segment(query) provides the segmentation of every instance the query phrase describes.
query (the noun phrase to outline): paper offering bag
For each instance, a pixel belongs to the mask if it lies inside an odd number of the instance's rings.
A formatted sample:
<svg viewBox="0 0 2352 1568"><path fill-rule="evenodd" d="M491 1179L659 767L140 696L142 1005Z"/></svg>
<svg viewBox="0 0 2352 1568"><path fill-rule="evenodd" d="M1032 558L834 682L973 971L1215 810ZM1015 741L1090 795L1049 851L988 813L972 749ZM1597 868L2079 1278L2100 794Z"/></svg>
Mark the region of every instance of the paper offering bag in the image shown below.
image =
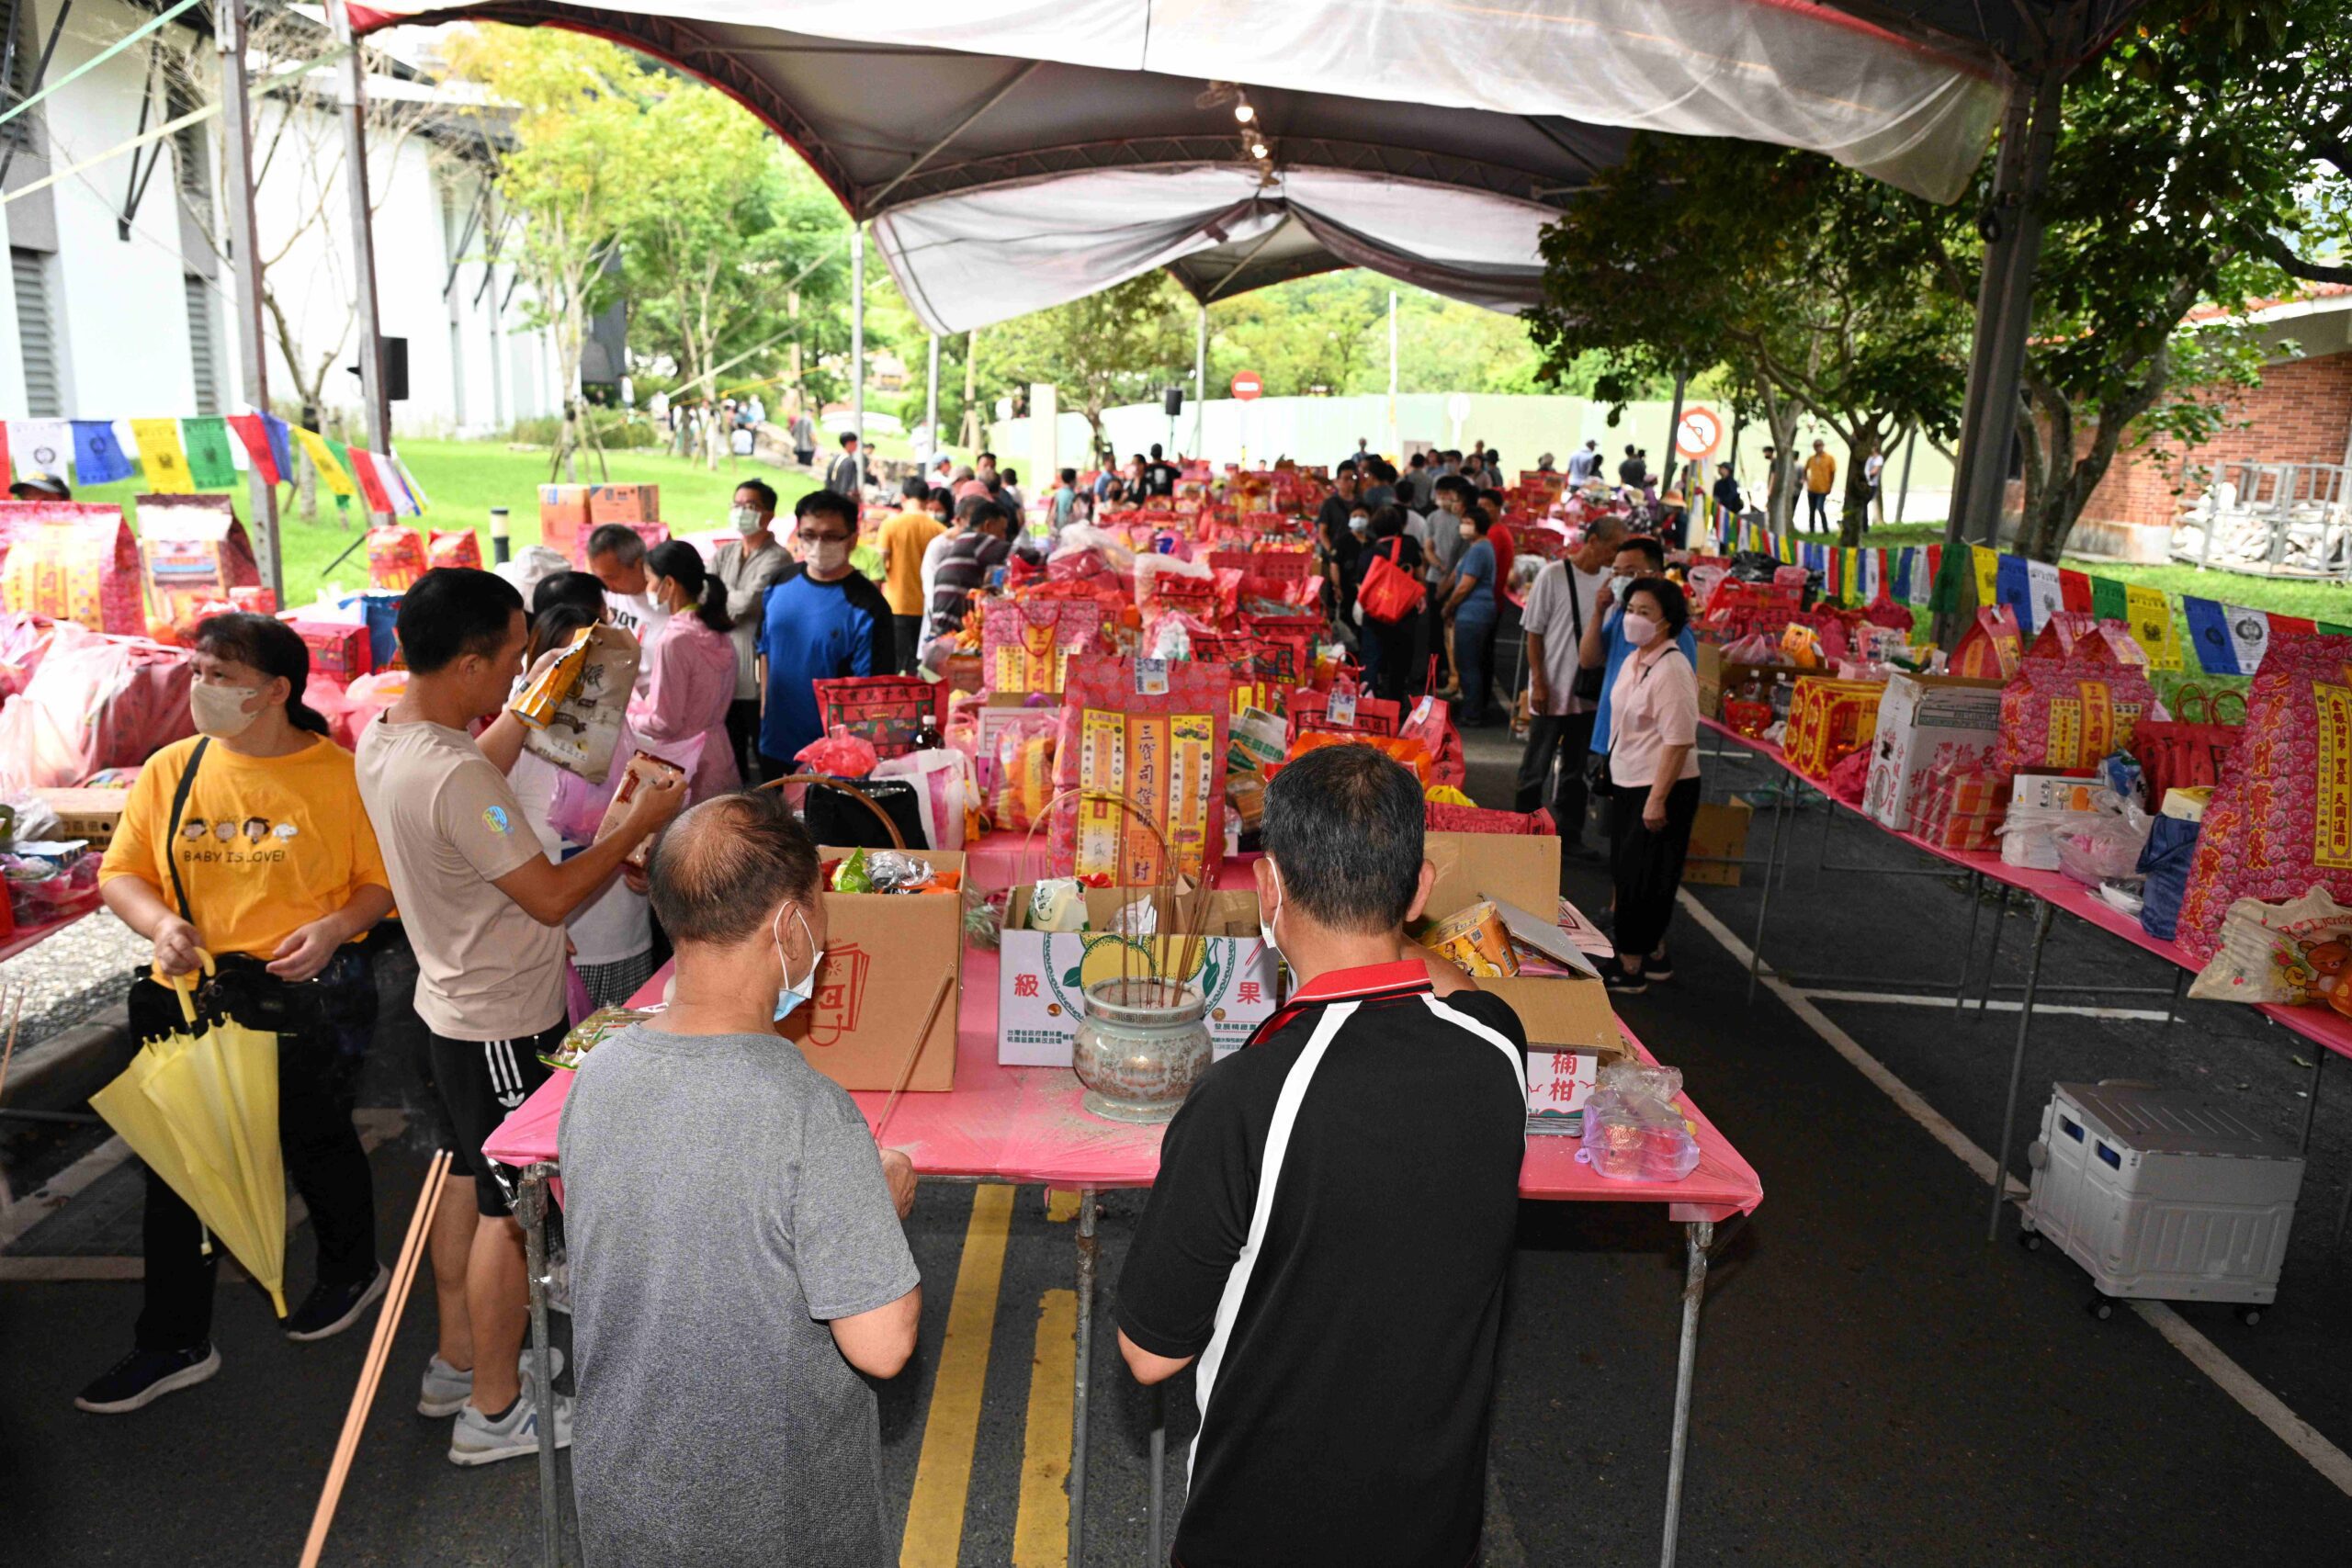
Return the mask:
<svg viewBox="0 0 2352 1568"><path fill-rule="evenodd" d="M1076 876L1091 886L1148 886L1161 880L1165 866L1159 840L1164 837L1178 874L1196 879L1214 874L1223 857L1226 762L1231 700L1230 673L1224 666L1087 655L1070 661L1055 765L1056 793L1076 789L1121 796L1136 808L1131 812L1112 802L1081 799L1065 803L1052 813L1049 850L1054 876Z"/></svg>

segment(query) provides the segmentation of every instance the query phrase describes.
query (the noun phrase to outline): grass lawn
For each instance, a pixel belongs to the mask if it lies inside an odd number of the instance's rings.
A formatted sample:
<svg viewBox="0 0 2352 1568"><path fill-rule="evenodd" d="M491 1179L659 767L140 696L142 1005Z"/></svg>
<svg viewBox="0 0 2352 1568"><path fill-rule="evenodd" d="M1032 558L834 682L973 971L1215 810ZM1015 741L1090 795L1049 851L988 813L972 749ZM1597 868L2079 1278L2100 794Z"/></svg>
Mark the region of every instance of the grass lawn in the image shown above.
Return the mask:
<svg viewBox="0 0 2352 1568"><path fill-rule="evenodd" d="M514 451L502 443L412 440L401 443L401 455L431 499L422 525L440 530L471 527L481 533L484 559L489 560L488 515L491 506L509 508L513 546L517 549L539 540L537 486L548 481L549 457L545 450ZM609 457L610 482L660 484L662 518L676 535L724 526L734 487L747 478L763 478L778 491L782 510L816 484L804 475L743 460L712 472L698 464L651 451L614 451ZM306 604L330 578L328 565L360 537L357 509L345 521L322 491L318 521L305 524L295 515L291 487L279 488L287 603ZM122 504L136 523L134 496L148 488L141 478L76 490L76 500ZM364 547L334 569L331 579L349 591L366 585ZM605 476L591 458L581 466L582 482L604 482ZM245 515L246 493L242 484L233 493L241 517Z"/></svg>

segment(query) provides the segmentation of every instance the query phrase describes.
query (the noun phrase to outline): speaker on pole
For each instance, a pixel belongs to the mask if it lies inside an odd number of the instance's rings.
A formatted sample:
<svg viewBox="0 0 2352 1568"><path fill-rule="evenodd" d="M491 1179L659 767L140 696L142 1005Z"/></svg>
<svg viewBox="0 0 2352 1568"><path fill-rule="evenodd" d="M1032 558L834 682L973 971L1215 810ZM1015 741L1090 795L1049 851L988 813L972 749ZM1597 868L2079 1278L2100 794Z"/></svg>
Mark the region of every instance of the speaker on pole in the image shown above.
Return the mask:
<svg viewBox="0 0 2352 1568"><path fill-rule="evenodd" d="M1164 412L1168 418L1174 418L1182 414L1184 399L1183 389L1178 386L1169 386L1164 390L1163 398Z"/></svg>

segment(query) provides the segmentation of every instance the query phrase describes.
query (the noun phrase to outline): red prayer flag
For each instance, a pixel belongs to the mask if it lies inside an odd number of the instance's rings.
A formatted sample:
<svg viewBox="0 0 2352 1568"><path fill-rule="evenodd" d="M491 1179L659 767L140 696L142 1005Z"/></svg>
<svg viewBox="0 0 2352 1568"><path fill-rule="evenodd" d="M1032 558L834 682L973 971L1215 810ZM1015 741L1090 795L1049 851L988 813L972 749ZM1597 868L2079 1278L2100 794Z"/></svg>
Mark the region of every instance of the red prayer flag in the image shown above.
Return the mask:
<svg viewBox="0 0 2352 1568"><path fill-rule="evenodd" d="M261 416L254 413L228 415L227 423L245 450L250 463L262 473L266 482L273 485L284 482L267 437L267 431Z"/></svg>
<svg viewBox="0 0 2352 1568"><path fill-rule="evenodd" d="M391 514L395 510L389 492L377 468L378 458L370 452L356 447L349 449L352 469L366 502L372 512Z"/></svg>
<svg viewBox="0 0 2352 1568"><path fill-rule="evenodd" d="M10 461L10 454L6 422L0 422L0 488L13 482L13 471Z"/></svg>
<svg viewBox="0 0 2352 1568"><path fill-rule="evenodd" d="M2090 613L2094 611L2093 590L2090 579L2081 571L2062 568L2059 574L2063 606L2066 611Z"/></svg>
<svg viewBox="0 0 2352 1568"><path fill-rule="evenodd" d="M2268 618L2273 635L2283 629L2289 629L2306 634L2317 635L2318 625L2314 620L2275 613L2268 613Z"/></svg>

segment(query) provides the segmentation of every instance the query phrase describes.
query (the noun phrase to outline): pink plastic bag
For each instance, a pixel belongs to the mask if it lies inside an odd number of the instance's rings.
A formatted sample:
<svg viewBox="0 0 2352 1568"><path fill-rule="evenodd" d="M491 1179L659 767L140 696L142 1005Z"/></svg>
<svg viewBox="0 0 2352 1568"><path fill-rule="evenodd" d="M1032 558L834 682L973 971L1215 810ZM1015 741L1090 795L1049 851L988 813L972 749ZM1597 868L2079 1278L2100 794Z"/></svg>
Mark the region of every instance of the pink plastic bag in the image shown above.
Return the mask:
<svg viewBox="0 0 2352 1568"><path fill-rule="evenodd" d="M194 733L187 698L192 668L187 652L136 638L107 637L71 623L59 623L48 651L22 693L0 709L0 791L69 786L102 768L136 766L161 747Z"/></svg>
<svg viewBox="0 0 2352 1568"><path fill-rule="evenodd" d="M793 760L808 772L841 778L862 778L871 775L880 761L876 747L869 741L849 732L845 727L836 725L830 734L804 747Z"/></svg>

